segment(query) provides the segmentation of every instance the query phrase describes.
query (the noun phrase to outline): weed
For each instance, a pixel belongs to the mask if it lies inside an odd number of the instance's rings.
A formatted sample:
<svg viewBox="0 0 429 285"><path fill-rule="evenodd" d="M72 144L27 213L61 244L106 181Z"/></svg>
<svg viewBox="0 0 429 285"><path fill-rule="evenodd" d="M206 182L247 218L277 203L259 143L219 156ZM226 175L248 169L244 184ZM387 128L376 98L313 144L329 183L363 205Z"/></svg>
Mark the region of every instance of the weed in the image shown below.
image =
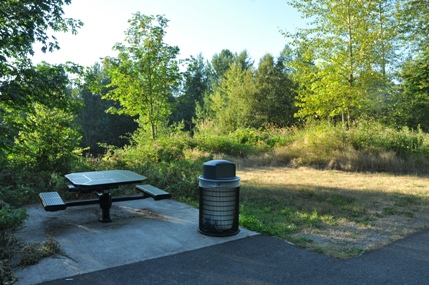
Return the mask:
<svg viewBox="0 0 429 285"><path fill-rule="evenodd" d="M21 250L20 255L21 253L19 265L21 266L25 266L37 264L40 260L46 257L57 254L64 254L58 242L51 238L46 241L38 243L30 243L25 245Z"/></svg>

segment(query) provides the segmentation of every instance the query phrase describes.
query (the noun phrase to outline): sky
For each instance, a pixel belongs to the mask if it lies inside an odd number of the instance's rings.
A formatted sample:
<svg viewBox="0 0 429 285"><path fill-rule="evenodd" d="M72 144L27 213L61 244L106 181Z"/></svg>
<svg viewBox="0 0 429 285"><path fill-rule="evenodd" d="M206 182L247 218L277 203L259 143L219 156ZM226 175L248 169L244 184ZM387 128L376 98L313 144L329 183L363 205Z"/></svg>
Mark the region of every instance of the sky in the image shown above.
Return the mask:
<svg viewBox="0 0 429 285"><path fill-rule="evenodd" d="M116 56L116 52L111 49L118 42L124 42L125 38L124 32L129 26L128 21L134 13L139 12L146 15L162 15L169 20L165 42L170 45L180 47L179 59L183 59L202 54L205 60L210 60L214 54L220 53L223 48L238 53L246 49L252 59L257 63L261 57L267 53L278 56L287 42L280 31L293 31L298 27L302 27L304 22L296 11L287 4L287 0L72 0L71 5L64 7L64 17L78 19L84 22L84 25L75 36L70 33L61 33L55 34L59 42L61 49L52 53L43 54L38 45L34 45L35 53L33 63L44 61L53 64L63 63L70 61L86 66L91 66L106 56Z"/></svg>

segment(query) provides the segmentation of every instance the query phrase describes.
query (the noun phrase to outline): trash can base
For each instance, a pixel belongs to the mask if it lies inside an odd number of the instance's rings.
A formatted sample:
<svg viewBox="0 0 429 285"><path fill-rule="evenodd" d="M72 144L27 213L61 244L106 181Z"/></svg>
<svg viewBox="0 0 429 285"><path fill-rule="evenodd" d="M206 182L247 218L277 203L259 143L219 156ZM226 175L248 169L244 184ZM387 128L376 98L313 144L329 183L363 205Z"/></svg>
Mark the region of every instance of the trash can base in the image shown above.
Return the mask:
<svg viewBox="0 0 429 285"><path fill-rule="evenodd" d="M212 231L206 231L199 229L197 230L202 234L209 236L216 237L223 237L232 236L237 234L241 231L239 229L235 231L221 232L217 233Z"/></svg>

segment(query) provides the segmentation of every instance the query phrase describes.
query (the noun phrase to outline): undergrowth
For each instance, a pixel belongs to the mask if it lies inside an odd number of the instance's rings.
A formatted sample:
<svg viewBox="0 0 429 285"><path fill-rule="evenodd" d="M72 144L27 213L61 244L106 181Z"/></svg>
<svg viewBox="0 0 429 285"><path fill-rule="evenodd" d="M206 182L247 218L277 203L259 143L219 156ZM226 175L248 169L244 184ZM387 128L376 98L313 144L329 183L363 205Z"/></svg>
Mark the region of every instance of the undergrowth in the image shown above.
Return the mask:
<svg viewBox="0 0 429 285"><path fill-rule="evenodd" d="M241 129L226 133L216 129L197 129L192 134L176 129L166 129L156 140L152 140L149 134L142 132L135 133L129 145L122 148L104 146L106 151L103 157L93 157L90 153L72 164L72 172L81 171L116 169L126 169L133 170L146 176L149 182L171 193L174 199L197 205L198 201L198 180L202 172L203 162L213 159L228 159L236 163L239 169L242 165L251 166L285 166L294 167L307 166L324 169L334 169L350 171L363 171L405 173L427 173L429 169L429 135L418 129L398 128L388 127L376 122L364 122L357 123L349 129L324 123L310 124L303 128L292 128L282 129L270 128L261 130L249 129ZM9 235L23 224L26 217L25 211L18 209L24 205L38 202L38 192L60 191L64 188L63 173L52 173L20 166L8 166L3 164L0 174L0 202L3 206L0 210L0 237L5 245L12 239ZM269 230L261 228L261 218L265 216L269 217L275 209L265 208L261 212L244 215L241 222L253 229L274 234L285 229L282 224ZM310 211L298 213L290 209L276 209L283 212L279 215L287 215L292 221L300 215L306 215L306 219L296 219L310 221L316 226L322 221L327 222L323 213ZM11 271L4 265L9 253L2 251L1 269L3 273ZM302 226L291 223L285 230L293 232ZM260 217L253 220L252 216Z"/></svg>

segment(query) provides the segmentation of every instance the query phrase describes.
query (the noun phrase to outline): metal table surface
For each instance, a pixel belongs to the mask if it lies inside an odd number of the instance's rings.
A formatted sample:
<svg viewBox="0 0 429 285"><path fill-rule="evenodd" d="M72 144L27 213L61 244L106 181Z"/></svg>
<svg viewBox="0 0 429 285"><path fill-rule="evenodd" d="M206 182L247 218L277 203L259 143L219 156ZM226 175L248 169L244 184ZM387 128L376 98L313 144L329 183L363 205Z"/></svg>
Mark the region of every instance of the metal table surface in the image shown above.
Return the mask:
<svg viewBox="0 0 429 285"><path fill-rule="evenodd" d="M71 173L64 176L75 186L80 187L103 187L116 186L125 184L138 183L142 181L146 180L146 177L131 171L127 170L108 170L104 171L97 171L83 172Z"/></svg>

